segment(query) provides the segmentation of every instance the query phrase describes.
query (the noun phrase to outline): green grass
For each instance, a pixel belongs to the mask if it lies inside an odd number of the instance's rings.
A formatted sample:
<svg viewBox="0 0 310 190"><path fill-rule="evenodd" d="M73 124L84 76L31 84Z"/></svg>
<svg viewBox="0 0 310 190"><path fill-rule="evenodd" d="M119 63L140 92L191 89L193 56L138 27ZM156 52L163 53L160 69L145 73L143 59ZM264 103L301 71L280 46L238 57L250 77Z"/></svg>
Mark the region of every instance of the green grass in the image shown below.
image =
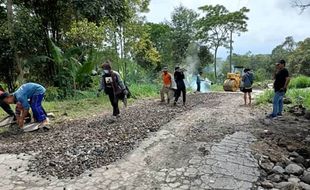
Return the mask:
<svg viewBox="0 0 310 190"><path fill-rule="evenodd" d="M310 109L310 89L289 89L285 96L289 97L291 99L293 104L295 105L299 105L301 104L308 109ZM274 91L272 90L265 90L264 93L263 93L257 97L256 102L258 104L264 104L271 103L274 95Z"/></svg>
<svg viewBox="0 0 310 190"><path fill-rule="evenodd" d="M215 92L213 91L217 92L220 91L224 91L223 86L223 84L212 84L211 87L211 91Z"/></svg>
<svg viewBox="0 0 310 190"><path fill-rule="evenodd" d="M67 118L74 119L90 117L105 110L112 109L108 97L104 95L100 95L100 97L86 98L80 99L76 99L60 101L49 101L51 102L44 101L42 105L44 105L43 106L47 112L51 112L55 114L56 118L64 117Z"/></svg>
<svg viewBox="0 0 310 190"><path fill-rule="evenodd" d="M264 104L271 103L272 101L272 99L274 95L274 90L269 89L267 90L266 90L256 98L256 104Z"/></svg>
<svg viewBox="0 0 310 190"><path fill-rule="evenodd" d="M134 84L129 87L129 88L133 98L151 97L159 96L159 93L161 86L156 84Z"/></svg>
<svg viewBox="0 0 310 190"><path fill-rule="evenodd" d="M299 105L301 104L308 109L310 109L310 89L292 89L287 92L287 96L291 98L293 103L293 104L297 104Z"/></svg>
<svg viewBox="0 0 310 190"><path fill-rule="evenodd" d="M96 95L98 91L76 91L74 97L68 98L64 100L43 101L42 105L47 112L51 112L55 114L57 120L60 118L74 119L90 117L99 113L106 111L111 112L112 108L110 104L108 96L102 92L98 98ZM133 102L135 98L152 97L159 96L160 85L152 84L134 84L129 87L133 97L129 100L129 104ZM0 108L0 118L6 117L6 113ZM51 92L49 99L53 99L53 95L57 95L57 93L52 94ZM15 104L10 107L15 108ZM52 92L57 90L51 89ZM121 106L121 102L118 104Z"/></svg>
<svg viewBox="0 0 310 190"><path fill-rule="evenodd" d="M310 87L310 77L304 76L297 76L299 77L292 78L289 84L289 88L306 88Z"/></svg>

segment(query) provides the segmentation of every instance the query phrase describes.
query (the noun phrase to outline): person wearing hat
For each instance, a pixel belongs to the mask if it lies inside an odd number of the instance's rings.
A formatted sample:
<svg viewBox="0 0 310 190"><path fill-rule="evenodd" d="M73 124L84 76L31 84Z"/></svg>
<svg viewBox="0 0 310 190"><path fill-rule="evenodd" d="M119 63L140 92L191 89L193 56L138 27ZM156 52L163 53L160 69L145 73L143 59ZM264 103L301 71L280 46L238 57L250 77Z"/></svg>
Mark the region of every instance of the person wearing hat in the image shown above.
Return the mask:
<svg viewBox="0 0 310 190"><path fill-rule="evenodd" d="M15 114L11 108L10 105L4 102L3 99L9 95L9 93L5 92L3 88L0 85L0 106L8 115L14 117L15 119Z"/></svg>
<svg viewBox="0 0 310 190"><path fill-rule="evenodd" d="M42 127L46 127L48 123L48 119L44 110L42 106L42 102L45 94L46 89L41 85L36 83L25 83L20 87L12 94L7 95L3 100L6 104L16 104L16 117L17 123L21 129L22 128L23 128L26 116L27 117L28 117L30 108L31 108L33 115L34 120L39 123Z"/></svg>
<svg viewBox="0 0 310 190"><path fill-rule="evenodd" d="M167 99L168 104L170 103L170 99L171 99L173 95L172 84L172 75L168 72L168 68L166 67L165 66L162 70L162 78L163 84L162 88L160 92L161 100L161 102L165 102L165 93L167 97Z"/></svg>
<svg viewBox="0 0 310 190"><path fill-rule="evenodd" d="M127 95L128 93L119 73L113 70L112 70L110 61L106 61L102 66L103 70L103 72L100 83L100 87L97 92L99 92L103 90L109 97L109 99L113 108L113 116L119 116L120 112L118 104L118 102L122 95Z"/></svg>
<svg viewBox="0 0 310 190"><path fill-rule="evenodd" d="M182 92L182 96L183 104L184 106L186 102L186 87L184 81L185 77L183 72L184 71L179 68L181 67L175 67L174 78L174 79L176 83L177 89L175 93L175 98L174 105L176 105L179 97L181 96L181 92Z"/></svg>
<svg viewBox="0 0 310 190"><path fill-rule="evenodd" d="M273 84L275 95L274 93L273 102L273 110L271 114L266 117L268 118L282 117L283 105L283 98L287 90L288 85L290 81L289 73L287 69L285 67L286 63L285 60L281 60L276 63L276 69L274 85Z"/></svg>

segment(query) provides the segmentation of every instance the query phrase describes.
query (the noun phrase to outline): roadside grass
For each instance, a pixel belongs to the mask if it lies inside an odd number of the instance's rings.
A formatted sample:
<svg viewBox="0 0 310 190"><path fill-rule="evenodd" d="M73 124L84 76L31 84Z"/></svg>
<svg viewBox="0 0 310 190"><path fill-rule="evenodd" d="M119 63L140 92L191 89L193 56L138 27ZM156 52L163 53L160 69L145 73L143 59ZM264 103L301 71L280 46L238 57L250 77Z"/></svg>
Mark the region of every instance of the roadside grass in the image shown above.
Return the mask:
<svg viewBox="0 0 310 190"><path fill-rule="evenodd" d="M112 113L112 108L108 96L101 92L99 97L97 97L97 91L76 91L74 97L68 98L64 100L43 101L42 104L47 113L53 113L55 116L55 120L56 122L60 121L64 119L76 119L87 118L102 112L107 111ZM159 96L159 86L155 84L134 84L129 87L132 94L132 98L128 99L129 104L133 103L135 99L147 97L152 97ZM4 118L7 114L0 108L0 118ZM11 107L13 109L16 107L12 104ZM120 107L122 106L121 100L119 103Z"/></svg>
<svg viewBox="0 0 310 190"><path fill-rule="evenodd" d="M70 100L56 101L44 101L42 105L48 114L50 112L54 114L57 121L57 117L58 118L64 117L70 119L75 119L86 118L96 114L97 113L101 112L104 110L113 109L111 108L109 100L107 96L100 95L100 97L94 97L82 98L80 99L74 98Z"/></svg>
<svg viewBox="0 0 310 190"><path fill-rule="evenodd" d="M274 91L272 89L268 89L264 91L264 92L257 96L256 100L256 104L263 104L272 103L272 99L274 95Z"/></svg>
<svg viewBox="0 0 310 190"><path fill-rule="evenodd" d="M223 84L212 84L211 87L211 91L214 92L224 91L223 86Z"/></svg>
<svg viewBox="0 0 310 190"><path fill-rule="evenodd" d="M154 97L159 96L160 86L161 85L153 84L133 84L129 86L129 89L132 95L132 98L139 98L150 97Z"/></svg>
<svg viewBox="0 0 310 190"><path fill-rule="evenodd" d="M293 89L288 91L287 96L292 99L293 104L302 105L308 109L310 109L310 89Z"/></svg>
<svg viewBox="0 0 310 190"><path fill-rule="evenodd" d="M305 76L301 75L302 76L299 76L292 78L289 84L289 89L294 88L309 88L310 86L310 77Z"/></svg>
<svg viewBox="0 0 310 190"><path fill-rule="evenodd" d="M287 93L286 94L287 97L289 97L294 105L302 105L308 109L310 109L310 89L289 89ZM272 99L274 95L274 94L273 90L269 89L270 90L265 90L262 94L258 96L256 100L256 104L263 104L272 103Z"/></svg>

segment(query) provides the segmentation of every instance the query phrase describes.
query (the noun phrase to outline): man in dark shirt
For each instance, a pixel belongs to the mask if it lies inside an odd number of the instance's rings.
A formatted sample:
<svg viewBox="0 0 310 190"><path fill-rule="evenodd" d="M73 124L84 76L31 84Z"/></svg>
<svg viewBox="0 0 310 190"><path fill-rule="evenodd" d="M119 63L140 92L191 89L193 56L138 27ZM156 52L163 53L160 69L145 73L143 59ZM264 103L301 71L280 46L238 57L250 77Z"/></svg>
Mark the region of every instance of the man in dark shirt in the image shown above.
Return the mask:
<svg viewBox="0 0 310 190"><path fill-rule="evenodd" d="M288 85L290 80L288 71L285 67L286 62L283 60L281 60L276 63L276 71L274 84L274 88L275 94L273 100L273 112L267 117L272 118L274 118L280 116L282 116L283 106L283 98L287 90Z"/></svg>
<svg viewBox="0 0 310 190"><path fill-rule="evenodd" d="M0 84L0 107L10 116L11 116L15 117L15 114L8 103L7 105L3 100L5 97L9 95L9 93L5 92L5 91Z"/></svg>
<svg viewBox="0 0 310 190"><path fill-rule="evenodd" d="M185 76L184 75L183 70L180 69L180 67L175 67L174 78L175 81L177 86L177 89L175 93L175 98L174 105L176 105L179 97L180 97L182 91L183 100L183 104L185 107L186 99L186 87L184 81Z"/></svg>
<svg viewBox="0 0 310 190"><path fill-rule="evenodd" d="M110 61L106 61L102 66L104 72L101 78L100 84L100 88L98 90L99 92L103 90L109 96L110 102L113 108L113 116L119 117L120 112L118 104L119 99L122 99L120 98L128 95L128 91L127 91L123 81L122 80L119 73L113 70L112 70Z"/></svg>

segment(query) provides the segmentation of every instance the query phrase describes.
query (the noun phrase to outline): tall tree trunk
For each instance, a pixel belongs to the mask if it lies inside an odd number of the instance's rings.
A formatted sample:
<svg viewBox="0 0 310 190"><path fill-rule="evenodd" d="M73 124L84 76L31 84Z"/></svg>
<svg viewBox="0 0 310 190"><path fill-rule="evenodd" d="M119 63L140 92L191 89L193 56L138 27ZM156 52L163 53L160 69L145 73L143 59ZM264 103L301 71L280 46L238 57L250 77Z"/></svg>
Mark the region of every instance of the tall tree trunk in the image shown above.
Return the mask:
<svg viewBox="0 0 310 190"><path fill-rule="evenodd" d="M19 73L21 77L22 82L23 80L23 71L21 63L18 61L18 57L15 44L14 37L14 25L13 8L13 1L11 0L7 0L7 14L8 26L10 43L11 49L13 53L12 61L13 59L12 65L10 68L10 73L13 73L16 64L18 67ZM10 75L13 77L9 77L8 80L8 84L13 83L14 81L13 75ZM14 89L9 89L10 91Z"/></svg>
<svg viewBox="0 0 310 190"><path fill-rule="evenodd" d="M217 83L217 55L218 47L215 47L214 60L214 72L215 80Z"/></svg>
<svg viewBox="0 0 310 190"><path fill-rule="evenodd" d="M7 0L7 13L8 25L8 29L12 38L13 35L13 7L12 9L13 4L12 0ZM12 39L11 40L12 42Z"/></svg>
<svg viewBox="0 0 310 190"><path fill-rule="evenodd" d="M229 72L232 72L232 30L230 30L230 55L229 62L230 64L229 63L230 67Z"/></svg>

